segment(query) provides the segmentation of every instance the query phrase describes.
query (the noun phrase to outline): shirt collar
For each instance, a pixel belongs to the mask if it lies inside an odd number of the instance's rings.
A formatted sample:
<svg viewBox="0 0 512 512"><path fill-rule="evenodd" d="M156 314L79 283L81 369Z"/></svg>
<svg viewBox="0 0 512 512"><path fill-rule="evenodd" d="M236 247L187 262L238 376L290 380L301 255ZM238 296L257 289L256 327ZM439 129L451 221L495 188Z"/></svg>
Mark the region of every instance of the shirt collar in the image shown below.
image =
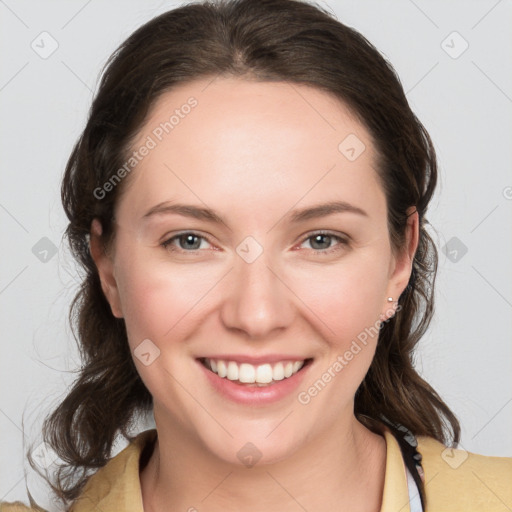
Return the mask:
<svg viewBox="0 0 512 512"><path fill-rule="evenodd" d="M94 509L107 511L116 510L122 510L126 512L143 512L143 506L139 474L139 461L143 449L156 438L157 429L150 429L141 433L125 448L89 478L82 492L71 508L69 512L89 512ZM410 512L406 470L398 442L386 426L382 426L387 448L385 477L382 504L380 512Z"/></svg>
<svg viewBox="0 0 512 512"><path fill-rule="evenodd" d="M157 433L156 429L150 429L141 433L127 446L90 477L79 497L73 505L69 512L89 512L93 510L99 510L108 511L121 510L125 512L143 512L143 505L139 474L139 462L142 452L146 445L154 440Z"/></svg>

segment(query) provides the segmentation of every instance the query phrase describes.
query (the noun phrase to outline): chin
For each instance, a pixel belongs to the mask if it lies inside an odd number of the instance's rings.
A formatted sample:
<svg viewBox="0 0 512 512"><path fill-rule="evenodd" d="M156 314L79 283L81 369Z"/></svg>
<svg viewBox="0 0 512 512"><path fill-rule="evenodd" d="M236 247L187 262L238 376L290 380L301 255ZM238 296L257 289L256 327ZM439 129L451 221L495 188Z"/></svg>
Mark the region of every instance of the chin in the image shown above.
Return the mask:
<svg viewBox="0 0 512 512"><path fill-rule="evenodd" d="M232 432L233 437L225 436L218 436L214 439L210 439L204 440L206 449L208 449L213 456L221 460L227 464L250 468L256 466L271 465L287 459L293 455L299 447L299 443L294 442L290 433L284 431L280 433L275 432L268 436L266 429L264 434L259 430L252 431L247 428L241 430L240 434Z"/></svg>

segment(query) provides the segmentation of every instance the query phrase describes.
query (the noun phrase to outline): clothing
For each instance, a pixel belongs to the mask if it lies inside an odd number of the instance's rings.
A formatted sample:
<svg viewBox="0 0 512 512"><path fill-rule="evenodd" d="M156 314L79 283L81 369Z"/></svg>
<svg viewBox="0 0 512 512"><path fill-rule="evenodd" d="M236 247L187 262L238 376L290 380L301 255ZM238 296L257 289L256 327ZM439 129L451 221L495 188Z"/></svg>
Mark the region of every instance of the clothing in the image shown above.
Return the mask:
<svg viewBox="0 0 512 512"><path fill-rule="evenodd" d="M512 458L484 456L446 447L433 438L420 436L417 439L417 451L421 456L421 463L425 478L426 504L425 512L504 512L512 509ZM142 452L156 437L156 429L150 429L139 434L134 441L114 457L89 479L80 497L74 504L70 512L90 512L98 510L104 512L143 512L139 473L139 463ZM419 499L412 475L405 465L399 442L387 427L383 431L387 448L385 478L381 512L417 512ZM28 512L36 509L5 503L0 505L0 512Z"/></svg>

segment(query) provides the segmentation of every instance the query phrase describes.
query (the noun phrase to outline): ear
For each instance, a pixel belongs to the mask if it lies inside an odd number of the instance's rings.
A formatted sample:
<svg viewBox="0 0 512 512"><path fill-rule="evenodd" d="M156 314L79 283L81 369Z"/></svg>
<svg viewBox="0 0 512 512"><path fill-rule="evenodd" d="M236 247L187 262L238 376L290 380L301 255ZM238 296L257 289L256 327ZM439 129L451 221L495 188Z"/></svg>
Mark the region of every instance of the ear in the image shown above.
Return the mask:
<svg viewBox="0 0 512 512"><path fill-rule="evenodd" d="M117 318L123 318L119 292L114 272L114 267L111 255L107 253L105 246L101 238L102 232L102 225L98 219L94 218L91 224L90 241L90 252L98 270L99 275L103 292L109 303L113 314Z"/></svg>
<svg viewBox="0 0 512 512"><path fill-rule="evenodd" d="M405 289L410 279L415 255L419 241L419 218L418 213L415 207L410 207L407 211L407 223L405 233L405 239L404 246L398 251L393 258L392 265L390 269L390 277L388 287L388 293L387 297L391 297L393 300L392 304L396 307L398 299ZM387 306L389 310L390 302L387 302Z"/></svg>

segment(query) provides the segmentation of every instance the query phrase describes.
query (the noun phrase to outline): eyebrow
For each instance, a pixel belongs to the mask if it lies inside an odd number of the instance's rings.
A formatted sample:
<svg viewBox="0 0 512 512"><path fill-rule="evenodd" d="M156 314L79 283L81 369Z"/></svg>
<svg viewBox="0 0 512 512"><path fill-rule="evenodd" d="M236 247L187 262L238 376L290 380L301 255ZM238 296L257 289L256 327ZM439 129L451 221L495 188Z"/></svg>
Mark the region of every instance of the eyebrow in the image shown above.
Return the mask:
<svg viewBox="0 0 512 512"><path fill-rule="evenodd" d="M156 215L174 214L206 221L218 224L223 224L227 225L224 219L212 209L191 205L175 203L166 201L153 206L141 219L147 219ZM320 204L293 211L289 216L289 222L293 223L297 223L338 213L343 213L348 212L368 217L367 212L360 208L344 201L334 201L326 203Z"/></svg>

